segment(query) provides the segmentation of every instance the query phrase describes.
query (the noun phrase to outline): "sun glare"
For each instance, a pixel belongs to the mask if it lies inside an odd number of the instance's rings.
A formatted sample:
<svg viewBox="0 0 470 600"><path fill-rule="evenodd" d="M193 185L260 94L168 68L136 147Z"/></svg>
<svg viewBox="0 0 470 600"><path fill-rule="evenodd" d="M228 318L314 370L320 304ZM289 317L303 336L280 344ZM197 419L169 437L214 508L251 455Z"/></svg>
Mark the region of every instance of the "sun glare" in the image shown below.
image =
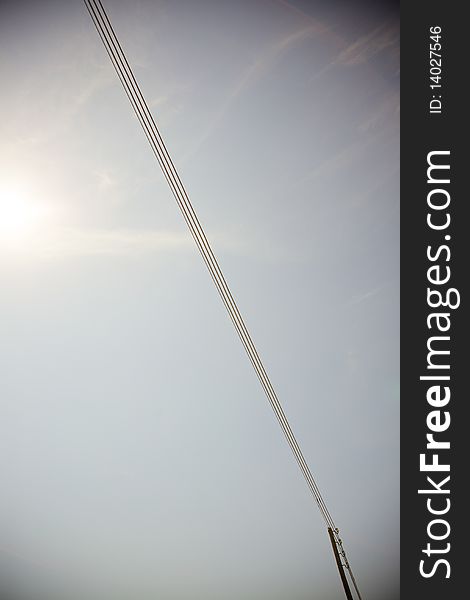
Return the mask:
<svg viewBox="0 0 470 600"><path fill-rule="evenodd" d="M34 203L32 196L26 190L19 187L7 186L6 187L0 187L0 239L13 242L18 241L28 235L40 221L41 213L40 207Z"/></svg>

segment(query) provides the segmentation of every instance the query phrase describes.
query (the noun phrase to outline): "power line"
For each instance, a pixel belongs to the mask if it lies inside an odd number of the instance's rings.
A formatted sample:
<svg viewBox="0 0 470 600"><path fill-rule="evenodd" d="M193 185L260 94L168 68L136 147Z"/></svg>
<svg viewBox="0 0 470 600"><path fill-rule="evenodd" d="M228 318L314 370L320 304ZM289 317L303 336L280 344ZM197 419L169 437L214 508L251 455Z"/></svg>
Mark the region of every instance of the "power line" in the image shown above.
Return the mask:
<svg viewBox="0 0 470 600"><path fill-rule="evenodd" d="M276 413L282 420L287 428L289 425L276 397L273 389L236 305L225 281L200 224L179 178L154 123L149 123L149 118L153 121L143 98L135 95L136 91L139 91L133 79L130 87L126 75L131 72L127 63L128 73L122 70L123 64L117 52L116 44L111 40L111 45L106 47L110 50L110 56L134 108L152 147L155 152L169 184L174 194L203 257L226 307L243 342L255 369L262 381L262 385L266 387L266 392L279 408L274 408ZM332 520L328 517L326 507L320 507L328 524L333 524ZM105 36L111 31L107 22L104 29L99 30ZM297 444L296 451L301 458L300 449ZM289 439L295 440L294 435L290 432ZM303 458L301 468L305 468L306 464ZM95 19L98 14L94 13Z"/></svg>
<svg viewBox="0 0 470 600"><path fill-rule="evenodd" d="M315 499L326 525L332 533L345 567L348 571L359 598L361 597L339 535L339 531L334 522L300 448L254 344L205 234L149 109L108 17L100 0L83 0L135 113L141 125L197 246L249 358L302 473Z"/></svg>

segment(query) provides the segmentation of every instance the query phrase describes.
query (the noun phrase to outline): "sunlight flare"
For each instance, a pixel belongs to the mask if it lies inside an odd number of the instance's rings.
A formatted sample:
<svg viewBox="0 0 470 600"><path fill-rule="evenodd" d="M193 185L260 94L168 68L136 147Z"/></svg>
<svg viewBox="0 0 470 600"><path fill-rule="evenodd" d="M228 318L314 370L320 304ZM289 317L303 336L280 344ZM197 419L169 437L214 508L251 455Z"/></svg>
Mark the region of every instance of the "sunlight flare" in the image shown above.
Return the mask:
<svg viewBox="0 0 470 600"><path fill-rule="evenodd" d="M0 241L15 243L25 239L35 230L44 218L45 208L37 202L32 193L23 186L13 185L0 185Z"/></svg>

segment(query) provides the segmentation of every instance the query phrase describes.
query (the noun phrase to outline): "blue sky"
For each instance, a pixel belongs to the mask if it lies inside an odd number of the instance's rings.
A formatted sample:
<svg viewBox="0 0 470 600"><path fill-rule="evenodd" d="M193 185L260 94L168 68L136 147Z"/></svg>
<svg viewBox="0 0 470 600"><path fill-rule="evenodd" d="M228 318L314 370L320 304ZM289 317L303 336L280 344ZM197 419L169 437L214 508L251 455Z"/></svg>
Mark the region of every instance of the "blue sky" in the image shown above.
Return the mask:
<svg viewBox="0 0 470 600"><path fill-rule="evenodd" d="M60 597L189 599L338 598L342 592L323 522L220 301L81 1L61 2L5 2L1 4L0 47L2 78L0 164L1 390L3 418L0 425L1 468L5 492L0 516L1 562L14 584L52 586ZM341 533L364 598L393 598L397 588L398 558L399 365L398 361L399 125L399 30L396 9L390 3L257 1L249 2L129 2L108 0L104 4L227 278L311 468Z"/></svg>

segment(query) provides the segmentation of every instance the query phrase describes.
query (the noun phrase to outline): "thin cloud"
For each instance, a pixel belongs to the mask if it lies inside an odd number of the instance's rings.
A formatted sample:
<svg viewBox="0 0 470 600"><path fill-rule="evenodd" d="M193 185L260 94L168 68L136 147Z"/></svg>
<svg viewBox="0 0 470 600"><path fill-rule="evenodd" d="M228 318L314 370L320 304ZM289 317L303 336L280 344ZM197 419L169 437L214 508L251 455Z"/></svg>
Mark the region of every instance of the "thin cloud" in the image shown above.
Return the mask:
<svg viewBox="0 0 470 600"><path fill-rule="evenodd" d="M46 260L85 256L135 256L162 251L176 251L190 248L192 241L188 234L168 231L162 231L108 230L92 229L88 230L71 227L57 227L39 231L11 249L14 254L29 258Z"/></svg>
<svg viewBox="0 0 470 600"><path fill-rule="evenodd" d="M365 140L358 139L343 147L338 151L326 157L302 178L295 180L298 185L321 177L335 177L343 169L347 166L353 163L361 160L370 145L376 141L372 136Z"/></svg>
<svg viewBox="0 0 470 600"><path fill-rule="evenodd" d="M191 253L196 255L197 251L191 235L185 231L165 231L122 229L105 229L64 226L48 226L31 232L29 236L8 244L0 241L0 248L3 258L7 257L30 261L49 261L66 260L76 257L133 257L137 258L147 255ZM209 236L212 247L218 256L229 256L244 260L256 261L264 263L276 263L295 262L305 259L304 254L288 246L276 242L269 237L252 232L222 229L217 231L211 231Z"/></svg>
<svg viewBox="0 0 470 600"><path fill-rule="evenodd" d="M353 305L361 303L379 294L388 284L385 283L359 295L354 295L348 304Z"/></svg>
<svg viewBox="0 0 470 600"><path fill-rule="evenodd" d="M327 34L331 40L342 46L344 43L343 39L329 27L312 16L286 0L276 0L277 4L287 9L292 14L294 14L299 17L302 23L309 22L311 27L315 28L316 33Z"/></svg>
<svg viewBox="0 0 470 600"><path fill-rule="evenodd" d="M229 92L225 100L217 112L205 131L189 154L184 158L186 159L193 155L213 133L221 122L222 122L238 97L248 88L256 83L261 77L266 72L271 68L277 59L294 45L302 40L315 34L327 33L328 29L314 21L312 24L290 33L271 46L257 59L251 64L245 68Z"/></svg>
<svg viewBox="0 0 470 600"><path fill-rule="evenodd" d="M107 191L111 188L115 187L117 183L117 179L111 171L103 169L104 170L99 170L94 173L97 179L98 185L98 189L103 192Z"/></svg>
<svg viewBox="0 0 470 600"><path fill-rule="evenodd" d="M331 70L334 67L338 65L352 67L368 63L373 58L386 49L396 62L395 75L399 75L399 30L395 22L383 24L379 26L370 32L361 36L351 44L345 46L332 61L325 65L311 80L311 82L315 81Z"/></svg>
<svg viewBox="0 0 470 600"><path fill-rule="evenodd" d="M398 44L398 29L395 24L383 24L378 27L369 33L362 36L339 53L333 64L338 64L350 66L358 65L367 62L373 57L382 51L388 48L396 48Z"/></svg>
<svg viewBox="0 0 470 600"><path fill-rule="evenodd" d="M33 104L34 111L29 110L26 114L21 108L16 112L16 118L11 119L4 136L6 140L2 145L12 149L18 148L33 147L47 143L66 133L76 125L77 116L88 108L91 101L103 90L116 84L114 74L107 69L99 69L89 73L76 74L76 79L80 80L72 89L60 79L60 71L56 74L55 79L42 97L42 103ZM35 79L26 82L23 105L27 106L37 93L40 83ZM4 110L8 110L8 106L3 105Z"/></svg>
<svg viewBox="0 0 470 600"><path fill-rule="evenodd" d="M399 92L391 92L370 114L358 127L359 132L368 133L379 129L390 124L390 120L397 116L400 110L400 96Z"/></svg>

